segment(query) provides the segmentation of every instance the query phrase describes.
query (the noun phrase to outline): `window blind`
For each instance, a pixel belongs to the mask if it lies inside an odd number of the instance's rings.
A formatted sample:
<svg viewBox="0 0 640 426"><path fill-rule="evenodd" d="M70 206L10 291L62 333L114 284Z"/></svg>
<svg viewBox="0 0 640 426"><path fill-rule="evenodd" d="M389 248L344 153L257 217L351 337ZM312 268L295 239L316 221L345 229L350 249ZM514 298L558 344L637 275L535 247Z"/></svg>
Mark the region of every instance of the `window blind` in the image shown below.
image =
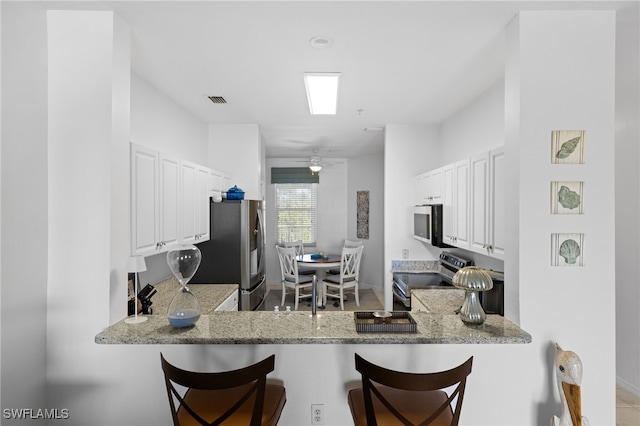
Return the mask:
<svg viewBox="0 0 640 426"><path fill-rule="evenodd" d="M271 167L271 183L274 184L303 183L319 183L319 175L312 175L310 169L307 167Z"/></svg>
<svg viewBox="0 0 640 426"><path fill-rule="evenodd" d="M289 184L275 184L275 209L277 224L277 239L278 243L288 242L302 240L304 244L316 244L317 204L317 183L291 183Z"/></svg>

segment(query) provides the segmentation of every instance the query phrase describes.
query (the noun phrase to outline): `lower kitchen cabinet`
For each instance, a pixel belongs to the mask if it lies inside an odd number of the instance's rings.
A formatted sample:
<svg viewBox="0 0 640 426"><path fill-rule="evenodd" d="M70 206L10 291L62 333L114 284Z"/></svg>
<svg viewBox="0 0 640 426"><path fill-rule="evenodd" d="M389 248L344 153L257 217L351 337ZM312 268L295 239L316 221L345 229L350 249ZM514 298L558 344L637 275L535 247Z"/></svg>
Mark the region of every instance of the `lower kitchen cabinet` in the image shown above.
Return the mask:
<svg viewBox="0 0 640 426"><path fill-rule="evenodd" d="M219 305L215 310L216 311L238 311L238 290L235 290L232 294Z"/></svg>

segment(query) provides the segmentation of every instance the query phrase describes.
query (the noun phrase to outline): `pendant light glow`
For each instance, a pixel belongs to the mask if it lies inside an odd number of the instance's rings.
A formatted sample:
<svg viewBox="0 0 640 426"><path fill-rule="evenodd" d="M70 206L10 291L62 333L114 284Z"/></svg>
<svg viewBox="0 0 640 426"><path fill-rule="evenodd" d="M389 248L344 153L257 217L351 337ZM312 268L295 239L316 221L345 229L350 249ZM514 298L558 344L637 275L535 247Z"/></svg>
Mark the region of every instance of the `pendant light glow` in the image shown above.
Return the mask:
<svg viewBox="0 0 640 426"><path fill-rule="evenodd" d="M335 115L337 110L337 101L340 73L304 73L304 79L309 105L311 115Z"/></svg>

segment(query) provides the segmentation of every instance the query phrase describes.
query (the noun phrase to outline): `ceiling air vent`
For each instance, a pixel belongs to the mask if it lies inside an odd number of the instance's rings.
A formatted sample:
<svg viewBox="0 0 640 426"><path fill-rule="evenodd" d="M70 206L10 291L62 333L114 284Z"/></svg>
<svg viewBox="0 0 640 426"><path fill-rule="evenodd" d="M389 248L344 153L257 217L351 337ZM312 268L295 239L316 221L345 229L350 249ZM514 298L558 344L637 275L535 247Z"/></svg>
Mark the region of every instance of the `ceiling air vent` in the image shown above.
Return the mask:
<svg viewBox="0 0 640 426"><path fill-rule="evenodd" d="M228 102L221 96L208 96L208 97L213 103L218 104L225 104Z"/></svg>

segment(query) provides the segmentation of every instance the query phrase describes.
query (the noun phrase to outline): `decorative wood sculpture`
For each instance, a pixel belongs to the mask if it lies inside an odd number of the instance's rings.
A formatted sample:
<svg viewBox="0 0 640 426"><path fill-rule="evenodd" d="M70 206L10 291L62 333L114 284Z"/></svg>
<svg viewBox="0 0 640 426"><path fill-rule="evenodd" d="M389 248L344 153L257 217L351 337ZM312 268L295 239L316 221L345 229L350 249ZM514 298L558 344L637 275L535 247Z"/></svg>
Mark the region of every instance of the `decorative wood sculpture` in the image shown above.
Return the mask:
<svg viewBox="0 0 640 426"><path fill-rule="evenodd" d="M590 424L587 418L582 416L581 405L581 394L582 364L580 359L573 351L564 351L556 342L555 370L557 382L563 409L560 419L554 415L551 421L551 426L589 426Z"/></svg>

